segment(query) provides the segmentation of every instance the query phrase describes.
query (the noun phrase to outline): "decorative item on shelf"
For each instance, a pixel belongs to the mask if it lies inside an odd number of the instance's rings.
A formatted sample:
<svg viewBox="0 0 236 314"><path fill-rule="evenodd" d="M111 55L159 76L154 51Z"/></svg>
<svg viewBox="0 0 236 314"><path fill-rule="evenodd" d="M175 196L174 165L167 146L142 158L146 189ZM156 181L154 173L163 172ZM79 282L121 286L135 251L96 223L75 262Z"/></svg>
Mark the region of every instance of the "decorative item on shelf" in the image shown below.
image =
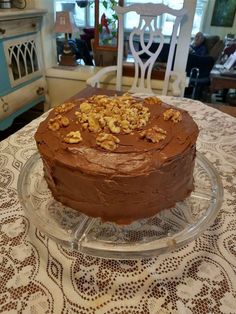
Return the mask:
<svg viewBox="0 0 236 314"><path fill-rule="evenodd" d="M118 31L118 17L114 11L114 7L118 5L123 7L123 0L109 0L111 1L103 0L104 1L95 0L95 35L94 39L91 43L95 64L97 66L103 66L116 65L117 63Z"/></svg>
<svg viewBox="0 0 236 314"><path fill-rule="evenodd" d="M104 0L104 1L95 0L95 35L94 46L96 50L117 51L117 45L118 23L118 18L113 8L118 5L123 6L123 0L112 0L108 1Z"/></svg>
<svg viewBox="0 0 236 314"><path fill-rule="evenodd" d="M75 25L72 13L67 11L62 11L60 12L56 12L56 21L54 27L54 32L57 33L65 33L65 38L63 50L59 63L61 65L69 66L73 66L77 65L76 58L75 54L72 51L68 41L68 36L77 30L78 30L76 26Z"/></svg>

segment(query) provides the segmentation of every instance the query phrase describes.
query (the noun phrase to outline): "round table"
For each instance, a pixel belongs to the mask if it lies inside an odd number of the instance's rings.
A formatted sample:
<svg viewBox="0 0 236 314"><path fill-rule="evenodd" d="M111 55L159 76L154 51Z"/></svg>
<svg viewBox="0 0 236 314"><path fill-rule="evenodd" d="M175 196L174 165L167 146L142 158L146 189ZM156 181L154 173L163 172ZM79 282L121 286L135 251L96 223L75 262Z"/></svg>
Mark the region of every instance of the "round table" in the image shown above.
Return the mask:
<svg viewBox="0 0 236 314"><path fill-rule="evenodd" d="M164 97L165 101L190 112L200 129L196 149L209 159L220 175L224 186L224 203L214 223L198 238L182 248L150 259L132 260L120 260L104 259L82 254L58 245L43 234L27 219L20 205L16 188L19 174L26 161L37 150L33 135L43 116L33 121L25 127L0 143L0 239L1 243L0 268L1 279L0 296L0 312L9 313L78 313L82 314L155 313L236 313L236 184L236 119L198 101L180 98Z"/></svg>

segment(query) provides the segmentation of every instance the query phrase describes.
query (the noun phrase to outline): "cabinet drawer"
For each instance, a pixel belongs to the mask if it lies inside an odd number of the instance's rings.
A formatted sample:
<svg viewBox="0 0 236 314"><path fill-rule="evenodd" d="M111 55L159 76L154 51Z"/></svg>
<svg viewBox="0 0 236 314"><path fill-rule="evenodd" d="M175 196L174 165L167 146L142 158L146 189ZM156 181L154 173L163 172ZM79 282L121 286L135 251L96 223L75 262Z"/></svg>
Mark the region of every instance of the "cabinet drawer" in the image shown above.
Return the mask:
<svg viewBox="0 0 236 314"><path fill-rule="evenodd" d="M2 97L0 97L0 121L8 117L12 114L18 110L31 102L36 100L41 96L45 95L47 93L46 86L46 82L44 78L41 78L36 81L9 94Z"/></svg>
<svg viewBox="0 0 236 314"><path fill-rule="evenodd" d="M10 20L0 21L0 39L2 38L6 38L15 36L22 35L33 32L38 32L40 29L41 21L41 17L34 17L32 18L26 18L22 19Z"/></svg>

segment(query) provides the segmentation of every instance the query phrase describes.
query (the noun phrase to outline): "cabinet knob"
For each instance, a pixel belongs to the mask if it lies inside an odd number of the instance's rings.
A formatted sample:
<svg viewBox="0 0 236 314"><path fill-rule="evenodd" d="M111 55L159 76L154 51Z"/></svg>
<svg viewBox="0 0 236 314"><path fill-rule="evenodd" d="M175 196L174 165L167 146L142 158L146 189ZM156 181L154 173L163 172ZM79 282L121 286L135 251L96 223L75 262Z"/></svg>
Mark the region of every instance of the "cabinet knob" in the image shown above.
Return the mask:
<svg viewBox="0 0 236 314"><path fill-rule="evenodd" d="M32 23L32 27L35 28L36 27L36 23Z"/></svg>
<svg viewBox="0 0 236 314"><path fill-rule="evenodd" d="M0 32L1 34L5 34L6 30L2 28L0 28Z"/></svg>
<svg viewBox="0 0 236 314"><path fill-rule="evenodd" d="M43 87L39 87L36 92L38 96L39 95L44 95L45 93L45 91Z"/></svg>

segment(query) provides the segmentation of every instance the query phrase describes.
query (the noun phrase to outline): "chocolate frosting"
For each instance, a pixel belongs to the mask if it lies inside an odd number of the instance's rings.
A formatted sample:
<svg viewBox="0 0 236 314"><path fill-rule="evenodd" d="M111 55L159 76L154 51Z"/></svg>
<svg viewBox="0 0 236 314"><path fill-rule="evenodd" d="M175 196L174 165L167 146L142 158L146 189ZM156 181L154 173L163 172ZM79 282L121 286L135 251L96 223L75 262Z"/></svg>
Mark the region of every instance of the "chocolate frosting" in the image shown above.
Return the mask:
<svg viewBox="0 0 236 314"><path fill-rule="evenodd" d="M144 130L157 125L166 131L166 138L156 143L140 138L140 130L135 130L130 134L116 134L120 141L115 151L107 151L96 144L96 134L84 128L78 123L75 112L79 110L80 104L84 100L78 100L75 107L64 114L70 121L69 125L53 132L48 127L49 119L54 119L56 115L54 108L49 115L38 127L35 137L44 165L45 177L55 199L90 216L99 217L106 221L111 221L123 224L129 223L137 219L152 216L161 210L174 206L177 201L181 201L189 195L193 189L193 172L196 149L196 142L199 130L192 118L186 111L175 108L182 114L182 120L177 123L163 119L163 114L166 110L174 107L168 105L164 103L152 104L144 104L149 108L150 118ZM69 132L79 130L83 139L80 143L70 144L64 142L63 139Z"/></svg>

